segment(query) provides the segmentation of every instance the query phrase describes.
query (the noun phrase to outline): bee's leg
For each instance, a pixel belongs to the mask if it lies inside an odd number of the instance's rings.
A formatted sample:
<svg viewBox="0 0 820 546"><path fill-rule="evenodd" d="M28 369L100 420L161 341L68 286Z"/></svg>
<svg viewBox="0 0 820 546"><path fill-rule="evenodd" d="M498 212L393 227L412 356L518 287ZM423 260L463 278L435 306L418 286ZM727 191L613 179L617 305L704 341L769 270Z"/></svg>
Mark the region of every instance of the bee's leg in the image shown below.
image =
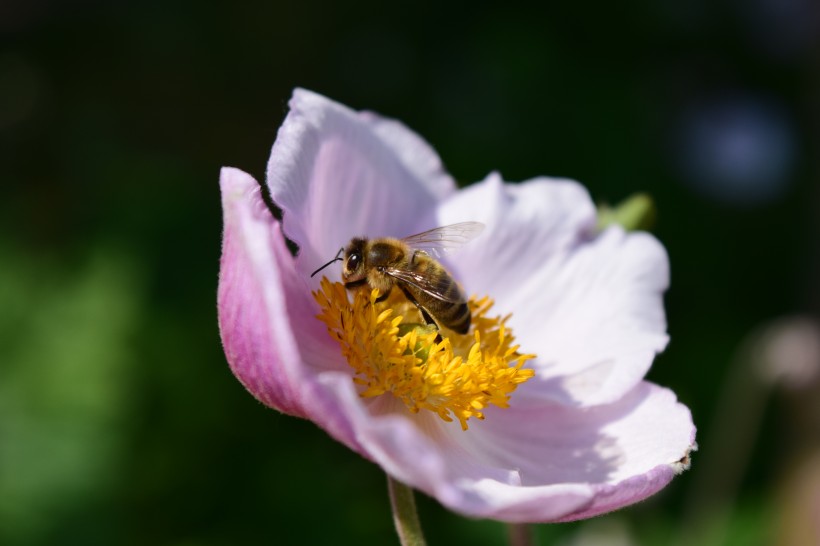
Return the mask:
<svg viewBox="0 0 820 546"><path fill-rule="evenodd" d="M378 303L382 302L387 299L390 294L392 290L392 285L384 294L380 294L376 301Z"/></svg>
<svg viewBox="0 0 820 546"><path fill-rule="evenodd" d="M438 325L429 314L424 307L420 306L416 301L412 302L415 304L421 313L423 320L427 325L431 325L435 326L438 331Z"/></svg>
<svg viewBox="0 0 820 546"><path fill-rule="evenodd" d="M427 325L432 325L436 328L437 334L435 340L436 343L440 343L442 340L440 333L438 324L435 321L423 306L421 306L405 287L400 284L399 285L406 298L415 305L420 312L421 313L423 322Z"/></svg>

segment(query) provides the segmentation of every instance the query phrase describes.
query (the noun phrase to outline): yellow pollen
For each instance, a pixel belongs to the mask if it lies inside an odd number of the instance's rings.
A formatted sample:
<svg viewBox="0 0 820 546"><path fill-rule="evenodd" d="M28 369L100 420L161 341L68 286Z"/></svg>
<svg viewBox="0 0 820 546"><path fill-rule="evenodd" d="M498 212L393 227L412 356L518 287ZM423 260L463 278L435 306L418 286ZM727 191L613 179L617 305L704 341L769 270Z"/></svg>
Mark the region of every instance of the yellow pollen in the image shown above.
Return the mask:
<svg viewBox="0 0 820 546"><path fill-rule="evenodd" d="M483 410L490 405L507 408L511 392L534 375L534 370L523 367L527 360L535 358L534 354L520 354L511 332L506 323L509 317L488 316L493 303L487 296L480 299L471 297L468 303L471 313L471 331L463 336L446 329L438 330L432 325L425 325L417 308L402 295L400 290L392 290L386 301L378 302L379 291L362 289L355 292L351 303L344 285L322 278L320 291L312 293L322 310L318 317L326 324L329 333L340 345L343 354L355 373L352 381L361 386L360 397L372 397L389 393L403 401L412 413L425 409L433 412L446 421L458 420L465 431L470 418L484 419Z"/></svg>

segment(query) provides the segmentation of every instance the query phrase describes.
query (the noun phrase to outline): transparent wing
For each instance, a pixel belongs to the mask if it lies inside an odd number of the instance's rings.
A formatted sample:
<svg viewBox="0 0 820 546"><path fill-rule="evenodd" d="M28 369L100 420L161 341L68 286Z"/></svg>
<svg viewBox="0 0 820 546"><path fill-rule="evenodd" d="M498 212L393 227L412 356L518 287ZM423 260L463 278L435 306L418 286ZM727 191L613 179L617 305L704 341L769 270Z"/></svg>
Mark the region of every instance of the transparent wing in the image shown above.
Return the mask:
<svg viewBox="0 0 820 546"><path fill-rule="evenodd" d="M480 222L463 222L435 228L401 239L412 248L421 250L436 257L440 256L444 252L452 251L473 239L483 231L485 225Z"/></svg>
<svg viewBox="0 0 820 546"><path fill-rule="evenodd" d="M391 268L385 268L384 273L400 281L407 283L424 292L430 296L445 302L454 303L460 303L464 302L464 297L461 293L461 290L454 290L452 295L448 294L454 282L452 279L445 277L433 277L424 275L403 269Z"/></svg>

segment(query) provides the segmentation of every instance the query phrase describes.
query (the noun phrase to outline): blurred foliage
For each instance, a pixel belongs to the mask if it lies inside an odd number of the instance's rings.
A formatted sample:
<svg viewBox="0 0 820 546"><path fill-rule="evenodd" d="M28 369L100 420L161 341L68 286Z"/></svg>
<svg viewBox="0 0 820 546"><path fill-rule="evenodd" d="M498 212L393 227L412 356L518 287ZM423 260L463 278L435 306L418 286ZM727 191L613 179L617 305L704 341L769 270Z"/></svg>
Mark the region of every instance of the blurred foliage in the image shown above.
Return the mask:
<svg viewBox="0 0 820 546"><path fill-rule="evenodd" d="M131 337L139 311L140 294L131 269L114 253L98 252L80 271L69 274L49 263L35 263L5 249L0 258L6 266L0 272L3 312L0 318L0 340L7 365L0 369L0 510L0 533L12 540L47 538L54 520L78 510L78 501L89 507L111 493L121 473L122 450L128 429L131 401L128 385L133 363Z"/></svg>
<svg viewBox="0 0 820 546"><path fill-rule="evenodd" d="M581 3L426 5L307 1L254 3L13 0L0 5L0 155L4 196L0 203L0 544L395 544L383 474L309 423L279 415L255 402L229 373L219 342L214 308L221 225L217 179L220 165L238 166L260 178L293 86L308 87L356 108L368 108L403 121L432 142L455 177L466 184L497 168L511 181L546 174L585 182L596 202L618 203L638 191L652 196L658 210L654 229L672 257L672 287L666 299L672 343L650 372L650 379L671 387L692 409L702 442L690 471L649 502L591 522L538 527L540 544L584 544L601 534L647 545L683 542L685 528L702 538L690 488L716 446L703 444L725 392L728 367L746 333L773 318L798 312L818 314L818 102L817 6L807 0ZM802 427L781 406L791 395L782 391L751 426L757 439L736 491L724 492L725 521L713 540L721 544L766 544L776 533L780 481L800 439L819 435ZM421 497L422 522L431 544L505 544L505 529L500 523L468 521ZM762 177L743 177L765 150L785 148ZM730 192L711 192L692 176L741 185ZM718 153L688 167L703 141Z"/></svg>

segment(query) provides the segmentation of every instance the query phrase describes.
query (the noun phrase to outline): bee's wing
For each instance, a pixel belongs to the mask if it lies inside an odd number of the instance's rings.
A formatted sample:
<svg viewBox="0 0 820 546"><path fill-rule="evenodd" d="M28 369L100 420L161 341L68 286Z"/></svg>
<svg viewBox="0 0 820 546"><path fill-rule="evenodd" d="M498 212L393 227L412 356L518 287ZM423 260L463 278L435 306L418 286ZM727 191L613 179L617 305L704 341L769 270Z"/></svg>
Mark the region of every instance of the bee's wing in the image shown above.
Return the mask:
<svg viewBox="0 0 820 546"><path fill-rule="evenodd" d="M442 252L452 251L473 239L483 231L485 224L478 222L463 222L435 228L403 238L402 241L412 248L422 250L438 258Z"/></svg>
<svg viewBox="0 0 820 546"><path fill-rule="evenodd" d="M453 296L447 295L454 281L446 277L436 277L428 276L404 269L403 268L384 268L384 273L400 281L411 285L432 297L448 303L464 303L464 298L459 289Z"/></svg>

